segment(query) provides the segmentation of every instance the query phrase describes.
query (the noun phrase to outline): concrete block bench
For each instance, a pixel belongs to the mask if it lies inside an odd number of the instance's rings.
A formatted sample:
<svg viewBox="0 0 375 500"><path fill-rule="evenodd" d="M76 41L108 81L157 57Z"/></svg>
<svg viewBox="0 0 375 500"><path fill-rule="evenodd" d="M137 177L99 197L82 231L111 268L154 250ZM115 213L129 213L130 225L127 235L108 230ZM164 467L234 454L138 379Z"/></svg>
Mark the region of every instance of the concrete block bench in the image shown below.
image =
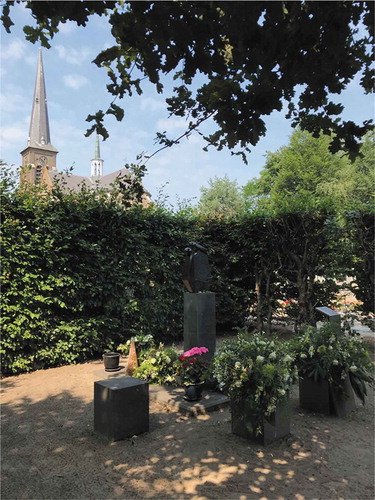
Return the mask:
<svg viewBox="0 0 375 500"><path fill-rule="evenodd" d="M106 436L113 441L121 440L127 438L149 431L149 387L148 383L139 379L131 377L123 377L121 378L113 378L94 382L94 430L97 432Z"/></svg>

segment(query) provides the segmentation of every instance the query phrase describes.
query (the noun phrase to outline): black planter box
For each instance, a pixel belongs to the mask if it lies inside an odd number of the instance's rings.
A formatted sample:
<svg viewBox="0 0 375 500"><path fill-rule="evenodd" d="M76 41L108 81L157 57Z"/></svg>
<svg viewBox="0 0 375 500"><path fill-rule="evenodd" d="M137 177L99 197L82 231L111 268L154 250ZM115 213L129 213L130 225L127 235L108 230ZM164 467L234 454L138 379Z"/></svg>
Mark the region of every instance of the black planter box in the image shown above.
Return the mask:
<svg viewBox="0 0 375 500"><path fill-rule="evenodd" d="M290 433L290 413L288 400L278 405L275 413L268 418L263 417L259 420L247 401L246 400L239 402L231 402L232 424L232 433L239 436L257 443L265 445L269 444L286 436ZM260 422L262 433L257 435L256 430Z"/></svg>
<svg viewBox="0 0 375 500"><path fill-rule="evenodd" d="M354 393L348 376L343 383L344 392L340 392L336 391L327 380L321 380L316 382L310 378L301 379L299 383L299 396L300 406L305 409L306 409L327 415L335 415L339 417L345 417L356 408Z"/></svg>

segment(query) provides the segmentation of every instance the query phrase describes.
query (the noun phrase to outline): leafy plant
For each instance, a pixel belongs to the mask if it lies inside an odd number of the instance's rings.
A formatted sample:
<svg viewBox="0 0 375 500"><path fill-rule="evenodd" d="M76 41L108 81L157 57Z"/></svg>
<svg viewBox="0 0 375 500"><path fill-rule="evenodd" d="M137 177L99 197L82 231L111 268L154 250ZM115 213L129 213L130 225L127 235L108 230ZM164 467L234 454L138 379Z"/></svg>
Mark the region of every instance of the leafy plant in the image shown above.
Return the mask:
<svg viewBox="0 0 375 500"><path fill-rule="evenodd" d="M161 385L165 384L169 385L175 383L175 379L178 362L178 354L176 349L172 347L165 348L162 343L157 347L153 347L144 353L143 360L139 367L134 371L133 376L149 382L153 384L157 384Z"/></svg>
<svg viewBox="0 0 375 500"><path fill-rule="evenodd" d="M310 378L315 381L328 380L336 390L343 391L343 382L349 376L353 389L364 404L367 393L365 382L374 384L374 367L368 354L368 350L360 336L347 336L343 333L336 330L327 322L319 329L309 326L297 340L292 342L295 358L295 362L300 376Z"/></svg>
<svg viewBox="0 0 375 500"><path fill-rule="evenodd" d="M205 379L208 373L209 362L204 355L209 352L206 347L194 347L179 356L179 363L177 373L177 375L180 379L183 385L192 385L202 383Z"/></svg>
<svg viewBox="0 0 375 500"><path fill-rule="evenodd" d="M259 417L269 417L275 412L277 405L288 397L289 390L297 375L297 369L292 367L293 359L289 352L287 344L281 344L262 333L252 334L242 329L235 340L230 340L223 343L213 363L213 373L223 391L227 393L233 402L247 400L250 406Z"/></svg>

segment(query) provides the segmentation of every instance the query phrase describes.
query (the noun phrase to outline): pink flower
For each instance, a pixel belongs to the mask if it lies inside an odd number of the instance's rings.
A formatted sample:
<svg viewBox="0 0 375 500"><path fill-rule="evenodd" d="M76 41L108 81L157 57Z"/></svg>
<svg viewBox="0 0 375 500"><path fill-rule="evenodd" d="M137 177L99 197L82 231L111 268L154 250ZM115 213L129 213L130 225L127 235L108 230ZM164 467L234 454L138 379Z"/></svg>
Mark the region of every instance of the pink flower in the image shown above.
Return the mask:
<svg viewBox="0 0 375 500"><path fill-rule="evenodd" d="M183 353L183 355L186 359L187 358L192 356L201 355L208 352L208 349L205 347L195 347Z"/></svg>

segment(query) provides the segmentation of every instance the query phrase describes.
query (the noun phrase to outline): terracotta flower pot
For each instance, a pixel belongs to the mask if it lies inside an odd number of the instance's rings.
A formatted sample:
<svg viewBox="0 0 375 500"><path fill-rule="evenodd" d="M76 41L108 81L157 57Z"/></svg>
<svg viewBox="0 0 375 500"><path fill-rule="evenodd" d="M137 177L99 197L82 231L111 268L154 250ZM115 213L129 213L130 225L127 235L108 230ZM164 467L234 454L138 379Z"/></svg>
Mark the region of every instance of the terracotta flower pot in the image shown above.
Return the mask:
<svg viewBox="0 0 375 500"><path fill-rule="evenodd" d="M108 353L104 353L103 355L103 359L105 370L106 371L117 371L121 368L119 368L120 353L110 352Z"/></svg>

